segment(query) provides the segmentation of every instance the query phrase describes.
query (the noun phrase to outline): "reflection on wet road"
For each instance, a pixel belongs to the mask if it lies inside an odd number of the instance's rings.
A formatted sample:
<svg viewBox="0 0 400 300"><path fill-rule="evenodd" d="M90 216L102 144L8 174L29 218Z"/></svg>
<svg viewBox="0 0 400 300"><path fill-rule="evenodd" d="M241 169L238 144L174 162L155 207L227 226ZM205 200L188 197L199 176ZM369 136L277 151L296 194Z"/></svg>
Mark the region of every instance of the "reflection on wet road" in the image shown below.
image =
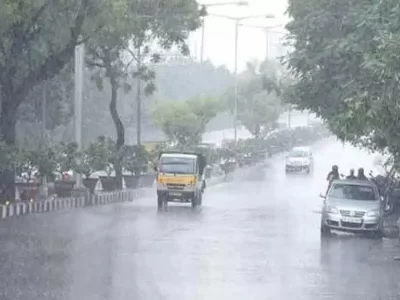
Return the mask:
<svg viewBox="0 0 400 300"><path fill-rule="evenodd" d="M0 222L0 283L1 299L60 300L193 299L398 299L400 291L400 265L392 260L400 249L397 240L376 240L344 234L335 235L330 239L322 242L319 234L320 215L314 212L320 208L321 200L317 195L326 188L325 176L333 163L347 169L363 165L368 171L371 164L366 154L331 141L317 144L314 148L315 169L312 175L285 175L282 158L277 158L266 167L253 167L235 175L234 180L208 189L201 209L193 210L187 205L170 205L167 211L157 212L155 197L147 197L134 202L79 210L72 212L35 215Z"/></svg>

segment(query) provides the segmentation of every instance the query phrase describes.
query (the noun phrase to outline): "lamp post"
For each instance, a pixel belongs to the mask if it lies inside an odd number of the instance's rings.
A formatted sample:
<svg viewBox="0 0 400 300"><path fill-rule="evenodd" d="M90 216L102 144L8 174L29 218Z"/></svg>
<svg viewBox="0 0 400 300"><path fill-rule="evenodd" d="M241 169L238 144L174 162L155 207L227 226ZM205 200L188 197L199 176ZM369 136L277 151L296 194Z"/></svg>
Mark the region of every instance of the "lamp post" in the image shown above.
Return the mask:
<svg viewBox="0 0 400 300"><path fill-rule="evenodd" d="M75 141L78 147L78 151L82 151L82 109L83 87L84 74L85 54L85 46L83 43L75 46L75 69L74 104L74 123ZM76 180L76 187L78 188L82 187L82 175L77 173L75 174Z"/></svg>
<svg viewBox="0 0 400 300"><path fill-rule="evenodd" d="M271 14L256 15L252 15L241 17L233 17L224 15L210 14L210 16L218 17L228 19L234 21L235 27L235 38L234 73L235 77L234 92L235 96L234 109L234 125L234 138L235 142L237 141L238 109L238 53L238 48L239 28L242 21L248 19L263 18L272 19L276 17Z"/></svg>
<svg viewBox="0 0 400 300"><path fill-rule="evenodd" d="M265 56L267 60L269 57L269 35L271 31L271 29L284 27L280 23L279 25L269 26L247 25L249 24L240 24L240 26L245 27L252 28L256 28L261 29L265 32L266 38L266 49Z"/></svg>
<svg viewBox="0 0 400 300"><path fill-rule="evenodd" d="M219 6L226 6L230 5L243 6L247 6L249 5L248 1L234 1L229 2L215 3L204 4L200 4L205 8ZM201 43L200 58L200 62L203 63L204 61L204 50L205 30L205 21L203 18L203 22L201 30Z"/></svg>

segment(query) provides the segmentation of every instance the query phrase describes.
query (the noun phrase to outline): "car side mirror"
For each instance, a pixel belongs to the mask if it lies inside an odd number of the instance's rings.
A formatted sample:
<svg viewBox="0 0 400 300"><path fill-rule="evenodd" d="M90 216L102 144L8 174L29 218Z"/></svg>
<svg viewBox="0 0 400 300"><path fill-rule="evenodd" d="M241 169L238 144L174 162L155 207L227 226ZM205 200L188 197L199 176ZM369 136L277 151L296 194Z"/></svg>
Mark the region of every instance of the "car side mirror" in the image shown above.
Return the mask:
<svg viewBox="0 0 400 300"><path fill-rule="evenodd" d="M319 196L319 197L325 199L326 199L326 195L323 195L321 192Z"/></svg>

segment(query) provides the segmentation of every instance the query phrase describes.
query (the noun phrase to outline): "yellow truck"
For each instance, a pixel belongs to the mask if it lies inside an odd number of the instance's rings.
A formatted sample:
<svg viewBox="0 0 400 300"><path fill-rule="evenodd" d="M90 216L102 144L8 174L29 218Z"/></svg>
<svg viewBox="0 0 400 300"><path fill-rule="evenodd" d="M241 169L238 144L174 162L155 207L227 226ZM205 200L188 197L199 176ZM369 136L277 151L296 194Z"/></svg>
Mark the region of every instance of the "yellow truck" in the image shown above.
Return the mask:
<svg viewBox="0 0 400 300"><path fill-rule="evenodd" d="M191 203L192 207L201 206L203 193L206 186L204 174L204 170L206 166L206 161L203 155L195 153L177 152L164 152L160 153L158 165L156 168L157 174L156 180L157 184L157 197L158 209L167 206L169 202Z"/></svg>

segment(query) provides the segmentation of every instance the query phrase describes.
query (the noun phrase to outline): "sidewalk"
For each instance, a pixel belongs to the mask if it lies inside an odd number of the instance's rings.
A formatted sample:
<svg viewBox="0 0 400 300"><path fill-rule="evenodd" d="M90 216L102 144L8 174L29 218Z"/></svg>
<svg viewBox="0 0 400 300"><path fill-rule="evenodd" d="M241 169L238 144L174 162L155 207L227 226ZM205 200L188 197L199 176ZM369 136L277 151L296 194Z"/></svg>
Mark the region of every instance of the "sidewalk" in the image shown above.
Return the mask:
<svg viewBox="0 0 400 300"><path fill-rule="evenodd" d="M388 238L398 238L399 236L399 229L400 223L399 219L400 215L397 213L386 217L384 222L385 234Z"/></svg>

